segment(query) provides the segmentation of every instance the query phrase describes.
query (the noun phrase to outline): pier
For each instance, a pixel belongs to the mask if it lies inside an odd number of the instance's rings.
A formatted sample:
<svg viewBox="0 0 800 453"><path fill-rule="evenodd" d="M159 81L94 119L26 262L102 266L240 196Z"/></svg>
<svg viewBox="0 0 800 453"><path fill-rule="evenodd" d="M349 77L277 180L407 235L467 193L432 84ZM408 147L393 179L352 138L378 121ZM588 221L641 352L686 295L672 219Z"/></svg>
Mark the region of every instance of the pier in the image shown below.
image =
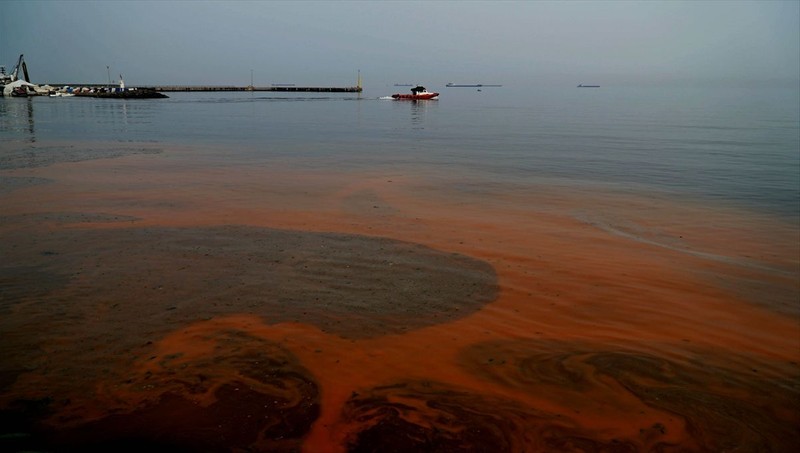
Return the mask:
<svg viewBox="0 0 800 453"><path fill-rule="evenodd" d="M162 92L215 92L238 91L280 92L328 92L351 93L357 93L362 92L363 88L359 86L351 87L307 87L284 85L260 86L209 86L187 85L165 85L152 87L157 91Z"/></svg>

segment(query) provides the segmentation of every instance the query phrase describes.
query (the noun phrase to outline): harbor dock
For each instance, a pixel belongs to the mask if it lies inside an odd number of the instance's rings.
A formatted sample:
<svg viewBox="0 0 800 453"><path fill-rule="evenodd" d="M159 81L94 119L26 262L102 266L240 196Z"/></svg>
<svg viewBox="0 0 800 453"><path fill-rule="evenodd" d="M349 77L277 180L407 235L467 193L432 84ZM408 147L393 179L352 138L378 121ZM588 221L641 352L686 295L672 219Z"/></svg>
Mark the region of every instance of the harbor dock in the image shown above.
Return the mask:
<svg viewBox="0 0 800 453"><path fill-rule="evenodd" d="M230 91L248 91L271 92L326 92L357 93L362 92L362 87L358 86L352 87L307 87L283 85L261 86L212 86L182 85L165 85L152 87L157 91L162 92L207 92Z"/></svg>
<svg viewBox="0 0 800 453"><path fill-rule="evenodd" d="M42 85L31 84L24 56L21 54L15 66L9 75L5 71L5 67L0 66L0 95L20 97L49 95L54 96L74 95L88 97L121 98L131 99L136 98L159 98L168 97L162 92L231 92L235 91L286 92L362 93L360 69L358 73L357 85L348 87L302 86L296 86L292 84L273 84L269 86L254 86L251 69L251 84L247 86L219 85L164 85L143 87L127 88L120 73L119 82L112 83L108 65L108 83L50 83ZM19 78L20 68L23 72L24 80Z"/></svg>
<svg viewBox="0 0 800 453"><path fill-rule="evenodd" d="M337 93L361 93L363 88L359 86L351 87L304 87L287 84L261 87L257 86L195 85L165 85L130 88L118 87L114 85L96 83L92 84L68 84L60 83L51 85L45 85L39 94L55 96L60 95L71 95L87 97L137 99L154 98L164 98L169 97L163 92L240 92L244 91L259 92L314 92ZM55 89L59 86L65 88Z"/></svg>

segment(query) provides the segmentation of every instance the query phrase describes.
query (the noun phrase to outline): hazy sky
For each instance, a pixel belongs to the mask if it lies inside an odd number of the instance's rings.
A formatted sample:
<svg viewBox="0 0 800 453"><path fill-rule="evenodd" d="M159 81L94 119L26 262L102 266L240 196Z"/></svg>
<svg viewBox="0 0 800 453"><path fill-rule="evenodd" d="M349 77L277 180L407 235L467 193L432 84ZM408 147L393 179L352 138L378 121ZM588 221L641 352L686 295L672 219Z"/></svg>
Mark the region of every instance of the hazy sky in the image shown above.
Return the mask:
<svg viewBox="0 0 800 453"><path fill-rule="evenodd" d="M337 1L251 2L141 1L135 2L5 1L0 6L0 63L10 69L23 52L33 82L106 82L108 65L115 80L121 72L129 84L249 84L252 70L256 86L290 82L302 85L354 85L359 68L366 84L423 83L438 87L447 82L505 84L552 81L609 83L616 80L753 79L800 80L800 1L648 1L408 2L349 2Z"/></svg>

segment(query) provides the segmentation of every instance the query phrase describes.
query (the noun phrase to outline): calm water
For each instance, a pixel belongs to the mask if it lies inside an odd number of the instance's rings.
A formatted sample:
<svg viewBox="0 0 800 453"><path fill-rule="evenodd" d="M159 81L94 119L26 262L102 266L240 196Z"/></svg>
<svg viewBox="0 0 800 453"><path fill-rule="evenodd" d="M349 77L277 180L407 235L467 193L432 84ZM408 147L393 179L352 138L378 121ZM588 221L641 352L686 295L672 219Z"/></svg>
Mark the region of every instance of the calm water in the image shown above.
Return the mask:
<svg viewBox="0 0 800 453"><path fill-rule="evenodd" d="M599 185L618 190L654 191L731 203L794 218L800 213L800 98L796 88L671 87L577 89L573 86L534 88L507 86L483 89L430 87L443 93L439 101L414 103L379 100L383 96L404 88L387 87L356 96L350 94L220 93L171 93L169 99L132 101L67 98L0 99L0 142L3 148L42 148L49 143L69 141L152 142L191 144L216 147L224 159L235 163L291 157L298 164L347 167L406 166L415 171L435 168L466 175L478 182L538 182L573 185Z"/></svg>

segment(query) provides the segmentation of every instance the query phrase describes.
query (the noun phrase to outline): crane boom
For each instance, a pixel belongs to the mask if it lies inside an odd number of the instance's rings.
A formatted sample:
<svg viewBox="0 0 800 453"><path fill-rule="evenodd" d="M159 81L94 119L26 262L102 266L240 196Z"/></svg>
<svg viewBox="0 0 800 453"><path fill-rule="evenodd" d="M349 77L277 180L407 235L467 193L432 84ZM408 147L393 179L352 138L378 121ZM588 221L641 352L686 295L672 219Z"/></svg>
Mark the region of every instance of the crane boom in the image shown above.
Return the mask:
<svg viewBox="0 0 800 453"><path fill-rule="evenodd" d="M29 76L27 66L25 61L23 59L22 64L22 66L24 78L26 82L32 83Z"/></svg>
<svg viewBox="0 0 800 453"><path fill-rule="evenodd" d="M19 58L17 63L13 69L11 75L11 80L14 81L18 80L18 74L20 67L23 69L23 74L26 81L30 82L29 78L26 64L24 60L24 54L20 54Z"/></svg>

